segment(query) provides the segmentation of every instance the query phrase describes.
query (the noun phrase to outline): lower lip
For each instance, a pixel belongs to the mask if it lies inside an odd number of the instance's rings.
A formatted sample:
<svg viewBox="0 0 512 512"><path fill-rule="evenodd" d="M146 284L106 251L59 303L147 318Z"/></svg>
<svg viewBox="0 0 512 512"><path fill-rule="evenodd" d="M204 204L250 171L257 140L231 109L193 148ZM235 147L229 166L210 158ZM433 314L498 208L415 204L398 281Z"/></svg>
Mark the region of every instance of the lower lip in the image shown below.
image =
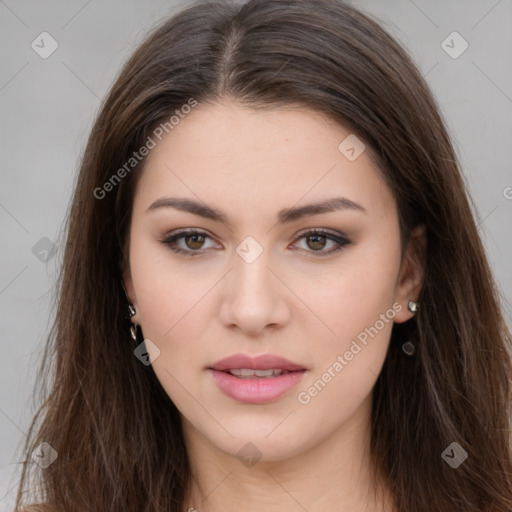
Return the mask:
<svg viewBox="0 0 512 512"><path fill-rule="evenodd" d="M280 397L298 383L303 377L306 370L290 372L276 377L245 379L238 378L226 372L209 369L217 385L221 391L229 397L234 399L240 402L252 404L262 404L272 402Z"/></svg>

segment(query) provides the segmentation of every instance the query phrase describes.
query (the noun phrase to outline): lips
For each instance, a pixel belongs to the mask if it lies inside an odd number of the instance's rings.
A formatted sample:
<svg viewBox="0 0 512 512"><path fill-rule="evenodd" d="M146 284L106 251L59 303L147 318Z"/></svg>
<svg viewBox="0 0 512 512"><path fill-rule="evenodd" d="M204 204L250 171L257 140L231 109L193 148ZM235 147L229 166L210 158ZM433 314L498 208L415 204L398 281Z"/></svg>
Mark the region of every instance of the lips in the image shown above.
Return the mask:
<svg viewBox="0 0 512 512"><path fill-rule="evenodd" d="M262 370L254 369L232 369L228 370L225 370L236 377L244 379L257 378L269 378L279 376L284 374L291 373L287 370L277 369Z"/></svg>
<svg viewBox="0 0 512 512"><path fill-rule="evenodd" d="M297 384L303 377L307 370L302 366L279 356L269 354L253 357L243 354L236 354L217 362L208 369L219 389L227 396L239 402L250 404L263 404L275 401Z"/></svg>
<svg viewBox="0 0 512 512"><path fill-rule="evenodd" d="M271 370L269 369L284 370L287 372L300 371L305 370L306 368L277 355L267 354L253 357L245 354L235 354L219 361L213 364L210 368L219 371L228 371L234 369Z"/></svg>

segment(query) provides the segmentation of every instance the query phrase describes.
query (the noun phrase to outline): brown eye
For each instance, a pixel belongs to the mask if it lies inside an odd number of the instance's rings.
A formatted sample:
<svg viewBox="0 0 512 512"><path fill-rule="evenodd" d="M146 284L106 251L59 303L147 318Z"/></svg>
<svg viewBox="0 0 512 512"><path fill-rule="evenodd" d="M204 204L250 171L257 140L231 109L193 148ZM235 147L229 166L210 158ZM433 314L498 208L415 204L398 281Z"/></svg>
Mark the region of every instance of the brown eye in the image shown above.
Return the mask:
<svg viewBox="0 0 512 512"><path fill-rule="evenodd" d="M322 250L326 245L327 240L325 235L314 234L307 237L307 243L308 247L314 250Z"/></svg>
<svg viewBox="0 0 512 512"><path fill-rule="evenodd" d="M194 234L190 235L186 235L183 237L188 248L195 250L201 249L206 237L200 234Z"/></svg>
<svg viewBox="0 0 512 512"><path fill-rule="evenodd" d="M303 234L296 240L298 241L305 240L305 246L299 247L307 252L320 256L329 255L340 250L346 245L350 244L350 240L346 237L340 234L321 230L312 230Z"/></svg>
<svg viewBox="0 0 512 512"><path fill-rule="evenodd" d="M182 231L169 236L161 242L174 252L188 256L195 256L203 254L208 248L214 248L212 245L208 246L206 245L208 240L212 240L210 236L205 233L193 230Z"/></svg>

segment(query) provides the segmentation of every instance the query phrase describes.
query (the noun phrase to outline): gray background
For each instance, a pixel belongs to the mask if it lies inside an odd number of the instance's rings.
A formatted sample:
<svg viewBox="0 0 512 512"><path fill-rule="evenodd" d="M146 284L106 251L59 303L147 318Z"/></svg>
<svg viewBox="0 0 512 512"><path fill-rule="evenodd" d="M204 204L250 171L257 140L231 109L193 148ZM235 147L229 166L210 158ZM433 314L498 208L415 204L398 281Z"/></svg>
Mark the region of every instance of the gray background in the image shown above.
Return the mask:
<svg viewBox="0 0 512 512"><path fill-rule="evenodd" d="M158 21L186 2L98 0L0 1L0 23L2 72L0 76L1 148L0 226L2 235L0 274L1 347L0 370L0 512L8 510L14 495L19 444L23 439L33 411L31 400L35 372L49 324L52 290L62 253L61 228L70 197L81 152L101 101L124 61ZM504 298L507 317L510 324L512 291L512 187L512 137L512 0L453 0L449 1L403 0L354 0L354 4L379 17L386 28L408 49L424 74L440 104L474 200L479 229ZM469 43L468 49L456 59L449 56L440 44L455 30ZM58 42L58 49L44 60L30 45L45 30ZM43 250L51 247L45 237L56 244L56 253L45 263ZM458 50L461 40L448 44Z"/></svg>

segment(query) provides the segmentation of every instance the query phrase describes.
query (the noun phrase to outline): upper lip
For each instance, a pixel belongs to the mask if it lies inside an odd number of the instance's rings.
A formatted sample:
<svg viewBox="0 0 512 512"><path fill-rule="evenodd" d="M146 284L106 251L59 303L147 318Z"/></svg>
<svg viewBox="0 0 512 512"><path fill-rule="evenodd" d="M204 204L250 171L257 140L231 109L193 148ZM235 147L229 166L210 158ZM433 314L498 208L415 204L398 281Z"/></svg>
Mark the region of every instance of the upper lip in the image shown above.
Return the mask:
<svg viewBox="0 0 512 512"><path fill-rule="evenodd" d="M290 371L306 370L303 366L292 362L280 356L269 354L265 354L257 356L252 356L245 354L235 354L215 362L210 368L215 370L222 371L233 369L252 369L256 370L279 369Z"/></svg>

